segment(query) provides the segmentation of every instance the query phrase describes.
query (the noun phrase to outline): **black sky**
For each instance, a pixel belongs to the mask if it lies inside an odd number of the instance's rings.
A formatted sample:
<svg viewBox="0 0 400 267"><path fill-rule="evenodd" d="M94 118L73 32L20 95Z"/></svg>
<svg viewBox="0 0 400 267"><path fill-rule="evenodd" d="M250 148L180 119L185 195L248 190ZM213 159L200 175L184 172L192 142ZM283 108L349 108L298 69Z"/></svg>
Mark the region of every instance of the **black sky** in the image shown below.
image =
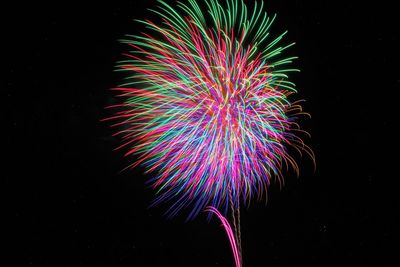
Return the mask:
<svg viewBox="0 0 400 267"><path fill-rule="evenodd" d="M200 215L195 221L185 222L184 215L168 220L163 214L167 206L148 208L154 192L143 184L149 177L142 174L144 170L139 168L131 172L120 172L130 161L121 157L123 153L111 151L119 144L107 125L98 121L110 115L103 107L113 102L109 88L117 85L122 77L113 71L115 63L127 47L117 42L125 34L139 34L140 28L132 19L156 18L145 8L154 7L156 1L136 1L132 0L88 3L17 3L2 8L3 44L2 57L6 65L2 79L5 104L2 115L6 131L4 158L6 159L4 169L6 218L5 239L7 257L0 259L1 266L234 266L227 238L217 221L207 222L206 216ZM286 174L287 185L280 191L276 184L271 187L268 204L256 203L242 211L242 231L244 267L271 266L397 266L392 261L398 248L394 233L398 223L395 219L399 209L396 163L397 159L397 94L400 83L398 62L399 37L397 8L383 1L364 3L353 1L312 1L266 0L268 13L278 13L274 29L277 33L289 29L288 41L297 41L292 51L301 58L295 64L302 72L293 76L299 91L299 97L306 99L305 108L313 117L302 124L313 136L308 142L316 152L317 170L314 174L309 160L300 161L302 171L298 179L291 173Z"/></svg>

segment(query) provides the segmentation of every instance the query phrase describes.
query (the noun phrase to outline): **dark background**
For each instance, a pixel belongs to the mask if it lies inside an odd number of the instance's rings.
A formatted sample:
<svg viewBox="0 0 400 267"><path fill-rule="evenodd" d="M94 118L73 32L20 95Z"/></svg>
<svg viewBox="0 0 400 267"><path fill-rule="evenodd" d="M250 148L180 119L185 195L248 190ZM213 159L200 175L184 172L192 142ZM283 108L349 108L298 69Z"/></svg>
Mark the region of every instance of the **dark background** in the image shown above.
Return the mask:
<svg viewBox="0 0 400 267"><path fill-rule="evenodd" d="M182 215L169 221L163 214L165 207L147 208L153 197L153 191L144 185L147 178L141 169L119 173L133 159L124 159L121 152L112 151L118 144L107 124L98 121L110 115L103 107L113 102L109 88L117 85L121 77L113 71L115 63L127 48L116 41L125 34L138 34L140 29L132 19L155 18L145 8L154 7L155 1L96 1L90 4L67 2L20 4L2 7L3 45L2 58L6 65L2 75L3 123L6 135L3 153L5 190L5 234L6 256L0 260L6 266L234 266L226 234L215 219L208 223L205 214L188 223ZM399 37L397 8L382 1L311 1L267 0L267 11L279 14L273 32L290 31L286 40L298 42L291 52L301 57L295 64L302 72L293 76L299 90L298 96L307 100L304 108L314 116L302 124L313 136L308 142L316 152L317 170L314 174L310 160L300 160L301 175L298 179L291 173L286 174L286 185L281 191L276 184L271 187L267 206L259 202L242 209L242 231L244 266L396 266L398 243L394 239L398 209L397 167L398 153L398 132L394 129L398 103L396 96L400 83L398 60Z"/></svg>

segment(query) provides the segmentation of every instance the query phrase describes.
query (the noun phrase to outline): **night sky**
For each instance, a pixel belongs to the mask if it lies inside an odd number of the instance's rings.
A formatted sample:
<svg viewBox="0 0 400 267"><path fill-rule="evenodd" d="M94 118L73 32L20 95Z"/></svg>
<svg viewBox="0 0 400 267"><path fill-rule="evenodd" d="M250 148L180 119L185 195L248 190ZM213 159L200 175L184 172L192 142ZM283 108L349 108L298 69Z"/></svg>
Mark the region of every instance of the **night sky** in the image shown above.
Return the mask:
<svg viewBox="0 0 400 267"><path fill-rule="evenodd" d="M0 266L177 266L235 266L228 240L217 219L208 222L204 213L192 221L186 222L184 214L168 220L164 214L168 205L149 208L155 192L144 183L150 176L143 175L144 168L121 172L133 159L123 158L123 151L113 151L120 141L112 136L113 131L101 119L111 115L104 107L115 102L109 89L119 84L123 76L113 71L116 61L121 60L127 47L117 41L126 34L139 34L142 29L133 19L158 18L145 9L154 7L155 1L95 1L89 4L79 2L15 4L2 7L2 44L7 46L2 51L2 62L6 67L2 75L2 123L6 132L2 179L5 183L5 233L6 256L0 259ZM396 94L400 88L398 8L383 1L313 1L265 0L267 12L279 14L272 30L278 33L288 29L287 40L298 43L291 51L300 58L295 64L302 72L291 76L299 91L298 97L306 99L305 110L312 114L312 119L303 119L302 126L313 135L307 142L315 151L317 164L316 173L309 159L300 159L300 178L292 172L285 172L286 184L281 190L277 183L270 187L268 204L252 202L250 208L242 207L242 239L244 267L277 266L396 266L398 247L394 234L399 222L395 218L399 211L398 166L398 131L394 130L399 103Z"/></svg>

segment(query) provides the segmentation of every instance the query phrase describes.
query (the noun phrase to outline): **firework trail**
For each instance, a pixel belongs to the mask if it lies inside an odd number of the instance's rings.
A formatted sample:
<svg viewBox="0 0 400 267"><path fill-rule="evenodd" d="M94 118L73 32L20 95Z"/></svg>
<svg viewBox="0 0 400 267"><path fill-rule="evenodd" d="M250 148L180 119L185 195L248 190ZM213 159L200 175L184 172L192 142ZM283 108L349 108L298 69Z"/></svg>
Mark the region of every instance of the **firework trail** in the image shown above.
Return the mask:
<svg viewBox="0 0 400 267"><path fill-rule="evenodd" d="M292 167L298 174L298 165L288 153L288 146L307 153L313 158L312 152L297 134L303 132L295 120L303 112L299 102L290 102L288 97L296 92L294 84L288 80L288 74L298 70L288 67L296 57L283 57L281 53L294 44L280 45L286 32L271 38L270 29L275 17L267 16L262 2L250 11L241 0L227 0L223 6L216 0L204 0L201 7L195 0L190 0L186 3L178 2L176 10L165 2L159 1L160 6L154 11L163 22L156 24L147 20L141 21L150 33L143 33L138 36L127 36L122 42L128 44L132 49L118 65L118 70L127 73L126 82L114 90L119 92L121 103L112 107L120 109L110 119L118 121L113 125L123 129L115 134L122 137L123 143L119 148L127 148L127 155L135 154L139 158L129 167L134 167L140 164L146 167L147 171L157 173L150 182L157 191L156 204L165 201L172 203L167 213L172 217L182 209L190 207L188 217L193 218L208 206L213 206L209 209L221 219L216 207L226 213L230 209L238 214L241 201L247 205L250 199L263 197L272 178L283 184L282 169ZM240 218L237 214L234 221L236 240L240 244L239 229L235 226Z"/></svg>
<svg viewBox="0 0 400 267"><path fill-rule="evenodd" d="M220 220L228 236L234 256L236 267L240 267L241 265L240 253L237 245L236 238L229 223L225 217L216 209L213 207L207 207L206 210L216 215Z"/></svg>

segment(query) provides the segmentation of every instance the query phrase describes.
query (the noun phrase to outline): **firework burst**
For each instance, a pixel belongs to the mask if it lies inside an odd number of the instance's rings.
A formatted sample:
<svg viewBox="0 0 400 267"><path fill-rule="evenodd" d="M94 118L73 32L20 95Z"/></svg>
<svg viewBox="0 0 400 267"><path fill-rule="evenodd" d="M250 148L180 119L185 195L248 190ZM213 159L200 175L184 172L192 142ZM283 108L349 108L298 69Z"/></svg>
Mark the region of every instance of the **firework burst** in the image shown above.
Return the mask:
<svg viewBox="0 0 400 267"><path fill-rule="evenodd" d="M298 70L288 67L296 57L282 57L280 53L294 44L280 45L285 32L272 38L269 31L276 16L270 17L263 10L263 2L249 11L243 1L228 0L224 7L215 0L205 0L206 13L195 0L189 0L187 4L178 2L177 11L162 0L158 9L154 11L163 22L158 25L150 21L141 21L151 33L144 33L138 36L128 36L122 42L128 44L133 50L126 54L126 60L120 62L117 69L128 74L126 83L117 88L122 104L114 106L120 109L111 119L117 120L114 126L124 126L116 135L121 136L128 155L137 154L137 160L131 166L144 165L148 172L156 173L155 177L150 181L157 191L156 203L173 200L168 214L172 216L184 208L191 206L189 217L194 217L208 205L227 211L230 204L235 208L254 197L261 198L273 178L282 183L282 168L292 167L298 173L298 167L295 161L288 153L288 147L293 147L301 152L305 151L312 156L312 152L296 134L301 131L295 120L302 111L298 101L291 103L287 97L296 92L294 84L288 80L288 73Z"/></svg>

